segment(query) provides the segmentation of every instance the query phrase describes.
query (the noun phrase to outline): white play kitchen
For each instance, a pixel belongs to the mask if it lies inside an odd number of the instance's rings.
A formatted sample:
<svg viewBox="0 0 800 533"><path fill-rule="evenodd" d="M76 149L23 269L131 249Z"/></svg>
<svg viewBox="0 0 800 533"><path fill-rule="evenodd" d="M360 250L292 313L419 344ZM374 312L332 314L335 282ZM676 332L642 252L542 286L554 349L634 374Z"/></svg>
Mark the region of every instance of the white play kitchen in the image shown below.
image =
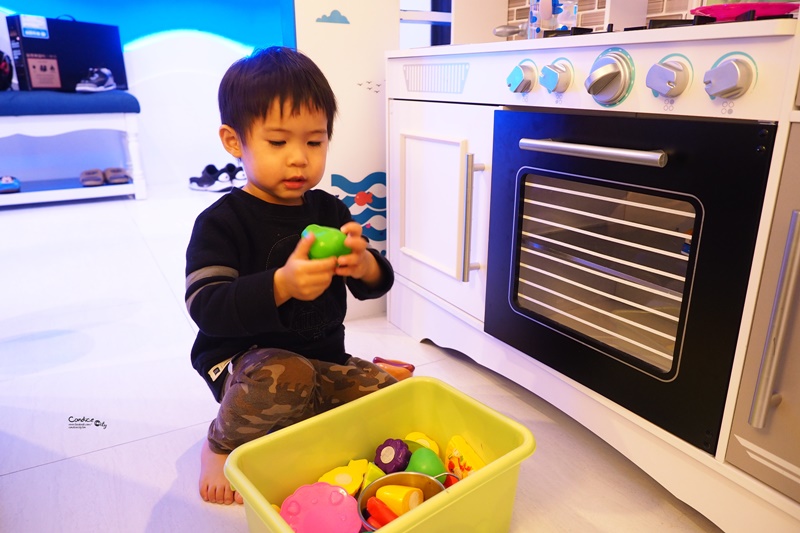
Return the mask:
<svg viewBox="0 0 800 533"><path fill-rule="evenodd" d="M388 303L389 320L411 335L459 351L538 394L600 436L682 500L727 531L800 531L800 299L797 286L800 256L800 37L795 5L771 3L732 13L720 4L695 17L631 31L557 32L550 38L402 50L387 55L388 167L388 252L398 277Z"/></svg>

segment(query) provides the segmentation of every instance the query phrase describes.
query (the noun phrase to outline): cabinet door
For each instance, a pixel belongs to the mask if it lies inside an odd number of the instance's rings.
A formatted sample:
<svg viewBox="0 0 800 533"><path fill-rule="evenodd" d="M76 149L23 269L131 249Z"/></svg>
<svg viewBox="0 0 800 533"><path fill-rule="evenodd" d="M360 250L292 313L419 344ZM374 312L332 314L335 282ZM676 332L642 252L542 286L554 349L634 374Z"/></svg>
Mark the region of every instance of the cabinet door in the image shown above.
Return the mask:
<svg viewBox="0 0 800 533"><path fill-rule="evenodd" d="M740 387L726 457L727 461L800 503L800 284L800 175L800 124L794 124L792 129L771 232L766 254L766 260Z"/></svg>
<svg viewBox="0 0 800 533"><path fill-rule="evenodd" d="M388 225L388 243L390 258L397 274L442 298L481 321L484 315L489 214L490 174L494 107L485 106L389 100Z"/></svg>

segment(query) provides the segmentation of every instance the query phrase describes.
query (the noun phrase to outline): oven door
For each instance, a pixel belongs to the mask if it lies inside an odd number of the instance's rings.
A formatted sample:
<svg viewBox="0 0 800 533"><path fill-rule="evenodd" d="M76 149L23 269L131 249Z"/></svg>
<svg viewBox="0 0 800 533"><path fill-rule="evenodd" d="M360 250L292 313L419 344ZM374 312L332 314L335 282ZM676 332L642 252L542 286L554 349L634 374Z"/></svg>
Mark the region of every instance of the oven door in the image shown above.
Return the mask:
<svg viewBox="0 0 800 533"><path fill-rule="evenodd" d="M715 453L752 260L776 126L757 122L675 120L613 115L586 116L499 110L495 116L495 130L485 331L701 449Z"/></svg>

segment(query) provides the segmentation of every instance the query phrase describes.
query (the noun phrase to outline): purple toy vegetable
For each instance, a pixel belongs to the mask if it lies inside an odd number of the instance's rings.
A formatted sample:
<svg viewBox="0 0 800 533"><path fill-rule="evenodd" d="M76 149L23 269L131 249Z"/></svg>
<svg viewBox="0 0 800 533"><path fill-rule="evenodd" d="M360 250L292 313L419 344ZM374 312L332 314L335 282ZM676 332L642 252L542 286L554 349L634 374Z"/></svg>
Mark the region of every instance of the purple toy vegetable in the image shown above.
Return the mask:
<svg viewBox="0 0 800 533"><path fill-rule="evenodd" d="M388 474L405 470L411 458L411 453L407 444L399 439L388 439L377 447L374 463L384 472Z"/></svg>

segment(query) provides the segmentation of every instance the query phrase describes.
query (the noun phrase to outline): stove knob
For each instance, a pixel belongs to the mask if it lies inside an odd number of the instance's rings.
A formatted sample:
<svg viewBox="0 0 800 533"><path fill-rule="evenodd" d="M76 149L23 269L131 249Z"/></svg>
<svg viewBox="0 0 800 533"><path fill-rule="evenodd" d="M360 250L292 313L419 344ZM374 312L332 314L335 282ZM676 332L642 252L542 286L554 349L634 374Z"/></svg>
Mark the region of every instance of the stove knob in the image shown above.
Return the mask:
<svg viewBox="0 0 800 533"><path fill-rule="evenodd" d="M680 61L665 61L654 65L649 70L646 77L646 86L662 96L669 97L674 97L683 93L687 86L689 81L689 74L686 64Z"/></svg>
<svg viewBox="0 0 800 533"><path fill-rule="evenodd" d="M553 63L542 68L542 72L539 79L541 85L547 89L549 93L562 93L566 91L572 80L572 73L564 63Z"/></svg>
<svg viewBox="0 0 800 533"><path fill-rule="evenodd" d="M519 93L526 93L531 91L534 87L536 79L536 67L534 63L530 62L522 62L514 68L507 78L506 80L508 87L512 92Z"/></svg>
<svg viewBox="0 0 800 533"><path fill-rule="evenodd" d="M705 91L712 97L718 97L728 99L734 99L743 95L751 86L753 79L753 68L746 60L735 58L724 61L717 66L707 71L704 76Z"/></svg>
<svg viewBox="0 0 800 533"><path fill-rule="evenodd" d="M613 105L622 101L630 90L632 83L633 66L627 55L621 52L614 51L601 55L592 66L589 77L585 81L584 86L588 93L593 97L595 101L603 105Z"/></svg>

